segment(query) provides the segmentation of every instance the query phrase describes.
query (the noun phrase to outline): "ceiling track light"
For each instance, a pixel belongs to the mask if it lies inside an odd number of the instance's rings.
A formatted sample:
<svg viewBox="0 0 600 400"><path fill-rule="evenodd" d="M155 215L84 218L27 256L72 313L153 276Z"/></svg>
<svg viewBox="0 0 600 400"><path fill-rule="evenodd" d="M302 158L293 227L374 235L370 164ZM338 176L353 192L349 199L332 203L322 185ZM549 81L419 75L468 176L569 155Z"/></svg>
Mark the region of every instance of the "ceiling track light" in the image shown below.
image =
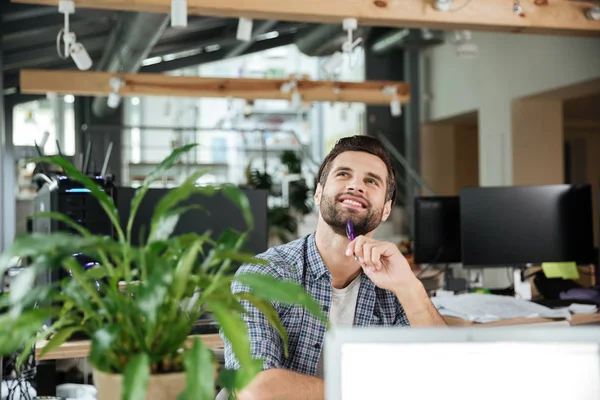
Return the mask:
<svg viewBox="0 0 600 400"><path fill-rule="evenodd" d="M302 98L301 94L298 89L297 78L293 78L288 82L283 83L280 88L280 91L285 94L291 93L290 104L292 109L297 109L301 108L302 104Z"/></svg>
<svg viewBox="0 0 600 400"><path fill-rule="evenodd" d="M188 18L187 5L187 0L171 0L171 27L187 27Z"/></svg>
<svg viewBox="0 0 600 400"><path fill-rule="evenodd" d="M69 15L75 13L75 5L73 0L59 0L59 13L64 14L64 26L58 33L56 42L58 55L63 59L72 58L79 70L86 70L90 69L93 63L83 44L77 42L75 33L70 31L70 19ZM63 37L64 52L61 51L60 46L60 39L61 33Z"/></svg>
<svg viewBox="0 0 600 400"><path fill-rule="evenodd" d="M361 44L362 38L359 37L354 40L354 33L358 28L358 22L356 18L347 18L343 20L343 28L347 33L347 39L342 44L341 51L337 51L333 54L323 63L322 67L326 74L331 76L337 74L339 69L344 62L344 55L350 57L355 48Z"/></svg>
<svg viewBox="0 0 600 400"><path fill-rule="evenodd" d="M398 98L398 91L397 86L385 86L382 90L384 95L392 97L390 104L390 109L392 117L400 117L402 114L402 109L401 104Z"/></svg>
<svg viewBox="0 0 600 400"><path fill-rule="evenodd" d="M119 107L121 98L120 93L120 88L125 86L125 82L122 78L112 77L109 81L109 85L111 86L112 90L108 97L107 101L107 105L111 108L115 109Z"/></svg>

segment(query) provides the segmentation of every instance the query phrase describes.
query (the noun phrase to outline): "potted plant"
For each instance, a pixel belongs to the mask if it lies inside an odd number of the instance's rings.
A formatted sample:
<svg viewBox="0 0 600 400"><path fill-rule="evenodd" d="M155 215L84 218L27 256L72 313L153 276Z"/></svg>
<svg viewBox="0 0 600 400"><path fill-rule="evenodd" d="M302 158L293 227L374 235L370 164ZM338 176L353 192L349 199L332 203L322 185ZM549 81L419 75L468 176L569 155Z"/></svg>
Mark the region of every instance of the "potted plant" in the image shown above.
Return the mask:
<svg viewBox="0 0 600 400"><path fill-rule="evenodd" d="M83 184L98 201L115 227L115 237L95 236L65 215L48 212L36 214L34 218L53 218L72 228L77 234L58 232L48 234L34 233L18 237L0 257L0 277L15 257L28 258L31 267L17 277L9 294L0 298L0 308L8 310L0 316L0 356L20 351L24 360L40 338L49 338L43 353L57 348L77 332L83 332L91 338L90 360L101 399L215 399L216 362L210 350L197 337L190 345L188 336L195 322L205 313L211 312L242 365L238 372L224 371L219 378L222 386L234 392L247 385L260 370L263 361L252 359L241 300L249 301L263 312L287 346L287 334L271 302L301 305L318 317L323 318L318 305L300 286L288 281L279 281L262 274L233 275L227 272L239 262L265 263L241 251L247 234L228 230L216 240L207 233L171 236L179 218L193 206L181 207L180 203L196 192L210 196L220 191L241 209L248 227L252 228L253 220L248 201L242 191L231 185L196 186L195 182L205 171L194 173L178 187L170 190L156 206L148 227L148 241L138 246L131 245L131 233L136 211L152 183L158 179L195 145L188 145L174 150L146 179L133 198L127 226L121 228L115 203L97 184L60 156L42 158L61 167L66 176ZM63 268L72 275L47 287L34 286L35 275L49 268ZM74 253L83 253L99 262L92 269L84 270L74 257ZM235 278L250 288L248 293L231 294L230 285ZM40 330L50 316L54 317L52 326Z"/></svg>

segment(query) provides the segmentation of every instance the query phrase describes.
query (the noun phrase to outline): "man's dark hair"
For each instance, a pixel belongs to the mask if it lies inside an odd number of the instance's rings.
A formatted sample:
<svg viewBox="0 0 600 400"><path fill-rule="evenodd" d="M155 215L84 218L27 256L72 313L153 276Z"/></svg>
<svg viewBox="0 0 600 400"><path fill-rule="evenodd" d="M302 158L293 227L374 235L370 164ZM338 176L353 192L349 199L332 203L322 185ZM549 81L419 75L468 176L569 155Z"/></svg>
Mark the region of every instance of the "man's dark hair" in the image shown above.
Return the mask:
<svg viewBox="0 0 600 400"><path fill-rule="evenodd" d="M362 135L355 135L357 136L345 137L337 141L334 147L325 158L319 169L317 176L317 182L324 185L331 169L331 165L334 160L339 154L350 151L365 152L377 156L383 161L387 168L388 175L386 185L386 202L392 199L392 205L395 203L397 194L397 184L395 174L389 154L381 142L378 138Z"/></svg>

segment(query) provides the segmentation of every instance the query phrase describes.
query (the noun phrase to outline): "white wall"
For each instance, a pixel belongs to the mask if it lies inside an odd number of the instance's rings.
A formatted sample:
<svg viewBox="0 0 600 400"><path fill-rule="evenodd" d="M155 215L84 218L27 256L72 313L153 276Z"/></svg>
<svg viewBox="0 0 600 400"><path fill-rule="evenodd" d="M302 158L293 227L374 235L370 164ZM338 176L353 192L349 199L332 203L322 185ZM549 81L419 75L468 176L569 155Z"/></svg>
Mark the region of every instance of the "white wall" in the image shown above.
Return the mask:
<svg viewBox="0 0 600 400"><path fill-rule="evenodd" d="M513 99L546 91L600 77L600 39L586 38L477 32L472 32L472 38L479 48L479 53L476 59L461 59L456 56L455 47L449 40L452 35L448 34L446 44L423 51L423 88L427 93L422 116L423 121L433 121L461 114L479 109L480 151L480 185L511 185L512 170L511 165L510 104Z"/></svg>
<svg viewBox="0 0 600 400"><path fill-rule="evenodd" d="M512 185L511 101L515 99L586 81L600 77L600 39L478 32L472 32L472 38L479 48L479 53L476 59L461 59L456 56L454 44L448 40L452 35L448 33L446 44L425 50L422 55L423 121L435 121L477 110L479 114L480 186ZM504 287L510 284L505 268L484 271L484 285L488 287Z"/></svg>

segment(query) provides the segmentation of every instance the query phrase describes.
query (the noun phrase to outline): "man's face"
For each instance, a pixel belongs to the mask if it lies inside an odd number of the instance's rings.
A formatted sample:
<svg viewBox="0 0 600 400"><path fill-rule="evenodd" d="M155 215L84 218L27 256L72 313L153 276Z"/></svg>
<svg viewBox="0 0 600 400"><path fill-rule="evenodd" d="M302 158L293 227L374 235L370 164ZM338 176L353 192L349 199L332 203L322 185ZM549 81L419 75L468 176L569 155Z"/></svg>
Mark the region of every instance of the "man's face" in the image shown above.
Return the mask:
<svg viewBox="0 0 600 400"><path fill-rule="evenodd" d="M352 220L356 236L367 234L375 229L379 224L387 219L391 211L391 200L386 202L385 198L387 186L387 169L383 161L377 156L363 152L348 151L340 154L334 159L324 185L318 184L315 194L315 201L320 208L320 212L323 219L336 233L345 236L346 225L348 220Z"/></svg>

